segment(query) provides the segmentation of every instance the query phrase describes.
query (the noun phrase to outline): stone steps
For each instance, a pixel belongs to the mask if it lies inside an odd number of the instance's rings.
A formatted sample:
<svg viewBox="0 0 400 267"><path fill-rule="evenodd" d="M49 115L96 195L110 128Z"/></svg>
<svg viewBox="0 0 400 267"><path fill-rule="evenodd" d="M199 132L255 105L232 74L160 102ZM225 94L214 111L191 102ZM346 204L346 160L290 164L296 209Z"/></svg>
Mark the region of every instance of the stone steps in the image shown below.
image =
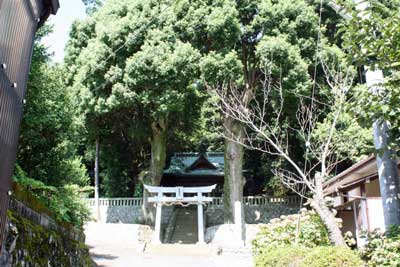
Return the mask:
<svg viewBox="0 0 400 267"><path fill-rule="evenodd" d="M171 244L193 244L197 243L198 239L197 222L197 211L195 208L188 206L190 207L179 207L177 213L174 230L173 230L170 241Z"/></svg>
<svg viewBox="0 0 400 267"><path fill-rule="evenodd" d="M143 253L156 255L179 256L183 255L188 256L211 256L213 252L213 247L208 245L190 244L149 244ZM166 264L165 266L167 266L167 262Z"/></svg>

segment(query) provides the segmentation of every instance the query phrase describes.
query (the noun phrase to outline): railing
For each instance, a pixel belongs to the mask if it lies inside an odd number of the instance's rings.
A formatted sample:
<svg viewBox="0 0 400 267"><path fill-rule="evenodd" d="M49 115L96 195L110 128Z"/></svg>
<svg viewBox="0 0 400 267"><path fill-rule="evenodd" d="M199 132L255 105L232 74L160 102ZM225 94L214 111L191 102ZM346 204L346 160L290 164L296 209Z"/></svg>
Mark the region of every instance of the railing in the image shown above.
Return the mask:
<svg viewBox="0 0 400 267"><path fill-rule="evenodd" d="M100 198L99 201L99 206L141 206L143 203L143 198ZM86 202L89 207L94 207L96 204L94 197L89 199L85 199Z"/></svg>
<svg viewBox="0 0 400 267"><path fill-rule="evenodd" d="M248 196L244 198L244 205L273 205L278 204L295 205L300 204L300 197L296 196L275 197L271 196ZM99 198L99 206L141 206L143 203L143 198ZM207 205L214 206L218 206L223 205L223 197L213 197L212 202ZM95 206L95 199L91 198L85 200L89 208Z"/></svg>
<svg viewBox="0 0 400 267"><path fill-rule="evenodd" d="M245 205L257 205L278 204L291 204L295 205L296 204L300 204L300 197L296 196L275 197L271 196L249 196L244 198L244 201Z"/></svg>

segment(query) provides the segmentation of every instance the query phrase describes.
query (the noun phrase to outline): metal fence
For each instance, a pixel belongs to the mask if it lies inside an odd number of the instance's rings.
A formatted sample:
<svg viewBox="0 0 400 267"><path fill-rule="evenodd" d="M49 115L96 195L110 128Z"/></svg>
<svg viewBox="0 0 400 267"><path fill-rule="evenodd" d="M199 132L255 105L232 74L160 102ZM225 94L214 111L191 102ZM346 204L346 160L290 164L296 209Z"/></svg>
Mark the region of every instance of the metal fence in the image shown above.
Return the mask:
<svg viewBox="0 0 400 267"><path fill-rule="evenodd" d="M266 196L245 196L243 200L244 205L275 205L279 204L292 205L300 205L300 197L296 196L286 196L282 197ZM143 198L99 198L99 206L113 207L116 206L141 206L143 203ZM223 197L213 197L213 201L207 205L216 206L223 205ZM85 199L86 204L90 207L95 207L96 203L94 197L89 199Z"/></svg>
<svg viewBox="0 0 400 267"><path fill-rule="evenodd" d="M10 190L12 173L13 173L19 134L19 129L22 112L25 93L31 59L32 49L35 33L39 24L44 22L50 13L55 13L58 8L58 0L0 0L0 249L5 236L6 228L6 213L9 202L9 198L8 191Z"/></svg>

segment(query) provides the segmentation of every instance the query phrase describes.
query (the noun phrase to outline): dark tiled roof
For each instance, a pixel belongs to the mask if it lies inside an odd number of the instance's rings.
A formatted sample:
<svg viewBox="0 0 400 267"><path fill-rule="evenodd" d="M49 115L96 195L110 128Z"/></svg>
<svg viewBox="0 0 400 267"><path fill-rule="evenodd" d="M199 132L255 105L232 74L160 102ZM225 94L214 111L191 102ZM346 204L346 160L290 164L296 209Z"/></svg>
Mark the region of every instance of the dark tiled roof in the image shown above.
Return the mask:
<svg viewBox="0 0 400 267"><path fill-rule="evenodd" d="M171 160L169 168L164 171L164 173L169 174L177 174L200 175L223 175L224 169L224 152L209 152L204 155L204 159L206 160L214 166L214 168L190 168L194 163L200 159L201 153L195 153L189 152L191 153L175 153Z"/></svg>

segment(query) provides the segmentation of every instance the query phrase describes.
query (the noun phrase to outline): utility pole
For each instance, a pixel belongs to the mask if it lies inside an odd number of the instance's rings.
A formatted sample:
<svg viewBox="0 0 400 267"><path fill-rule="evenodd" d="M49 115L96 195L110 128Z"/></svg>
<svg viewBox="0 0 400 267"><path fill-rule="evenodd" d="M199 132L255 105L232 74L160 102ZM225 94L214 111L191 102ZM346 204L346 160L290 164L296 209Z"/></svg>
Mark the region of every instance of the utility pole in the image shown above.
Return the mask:
<svg viewBox="0 0 400 267"><path fill-rule="evenodd" d="M100 215L99 204L99 152L100 148L99 139L97 136L96 140L95 149L95 166L94 171L95 181L95 212L97 221L101 221Z"/></svg>
<svg viewBox="0 0 400 267"><path fill-rule="evenodd" d="M400 184L397 163L396 153L388 148L389 137L388 122L382 119L378 119L373 124L374 143L376 151L376 157L383 208L385 224L386 229L393 225L400 225ZM384 81L384 78L382 70L378 69L371 70L371 68L365 65L366 72L365 74L367 87L373 94L378 95L383 90L382 85ZM328 3L332 8L346 20L351 20L352 16L344 11L344 9L332 1ZM356 5L356 9L361 12L365 10L369 7L369 2L364 0L354 0ZM366 19L365 15L361 15L360 19Z"/></svg>

